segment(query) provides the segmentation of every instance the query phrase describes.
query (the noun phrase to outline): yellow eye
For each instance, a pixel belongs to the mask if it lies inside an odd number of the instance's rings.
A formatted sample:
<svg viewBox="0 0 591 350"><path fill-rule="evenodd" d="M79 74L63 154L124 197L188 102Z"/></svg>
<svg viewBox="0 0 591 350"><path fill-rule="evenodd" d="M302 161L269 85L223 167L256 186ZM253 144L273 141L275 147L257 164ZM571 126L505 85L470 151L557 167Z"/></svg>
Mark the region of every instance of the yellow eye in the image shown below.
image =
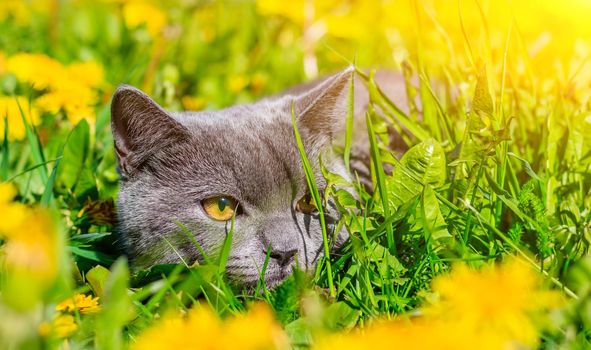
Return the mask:
<svg viewBox="0 0 591 350"><path fill-rule="evenodd" d="M317 212L318 210L314 201L310 194L307 194L304 196L297 202L296 206L296 210L305 214L312 214Z"/></svg>
<svg viewBox="0 0 591 350"><path fill-rule="evenodd" d="M238 209L238 202L234 199L230 197L226 196L215 196L203 200L202 205L205 211L212 219L220 221L226 221L231 220L235 213Z"/></svg>

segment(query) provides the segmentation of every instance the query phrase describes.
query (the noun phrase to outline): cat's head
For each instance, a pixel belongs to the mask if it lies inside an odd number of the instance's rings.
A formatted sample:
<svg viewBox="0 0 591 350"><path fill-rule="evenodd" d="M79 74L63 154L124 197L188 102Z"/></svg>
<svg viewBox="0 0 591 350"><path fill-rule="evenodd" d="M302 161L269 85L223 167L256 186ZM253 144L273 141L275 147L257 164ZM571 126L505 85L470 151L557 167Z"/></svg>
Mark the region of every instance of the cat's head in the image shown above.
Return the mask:
<svg viewBox="0 0 591 350"><path fill-rule="evenodd" d="M226 270L232 280L250 287L258 281L268 252L269 256L265 277L268 287L276 284L290 274L296 262L305 270L313 269L323 252L323 239L318 213L310 203L308 187L295 139L292 122L292 106L308 157L312 163L319 189L323 190L326 184L320 171L319 158L331 171L347 176L339 158L330 154L330 145L343 129L347 101L346 92L352 69L350 68L302 91L214 112L167 112L146 95L135 88L124 86L117 90L112 101L112 128L121 175L118 205L121 237L132 261L138 268L163 263L203 261L201 249L213 260L217 257L231 228L234 215L233 237ZM329 236L340 216L331 200L324 209ZM331 244L339 246L346 238L345 230L332 235Z"/></svg>

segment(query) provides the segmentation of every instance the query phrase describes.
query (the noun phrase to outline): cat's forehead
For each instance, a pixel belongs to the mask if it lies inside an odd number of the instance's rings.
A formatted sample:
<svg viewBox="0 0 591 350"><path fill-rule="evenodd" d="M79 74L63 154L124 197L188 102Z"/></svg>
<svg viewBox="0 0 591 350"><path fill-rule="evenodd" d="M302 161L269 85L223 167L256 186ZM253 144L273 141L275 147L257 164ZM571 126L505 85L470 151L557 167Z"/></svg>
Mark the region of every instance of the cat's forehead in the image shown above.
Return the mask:
<svg viewBox="0 0 591 350"><path fill-rule="evenodd" d="M190 130L198 131L208 127L216 128L220 126L227 126L232 130L252 126L252 123L267 127L271 124L275 124L279 122L290 122L290 118L289 111L286 107L289 97L271 100L262 100L256 103L236 105L223 109L214 111L210 111L190 112L192 111L171 113L171 116Z"/></svg>
<svg viewBox="0 0 591 350"><path fill-rule="evenodd" d="M243 114L220 114L219 112L186 114L174 117L190 131L192 137L188 144L181 145L179 152L183 154L178 163L170 164L176 170L182 172L185 180L204 187L207 191L223 193L238 196L252 203L259 203L278 196L289 199L305 189L305 180L290 120L277 115L263 114L256 114L252 111L243 110Z"/></svg>
<svg viewBox="0 0 591 350"><path fill-rule="evenodd" d="M240 105L213 112L187 112L175 115L174 118L187 128L191 135L192 142L205 157L222 158L224 162L237 166L250 162L255 164L276 162L285 159L291 164L297 163L299 158L290 116L285 114L285 110L271 103L260 103L248 105Z"/></svg>
<svg viewBox="0 0 591 350"><path fill-rule="evenodd" d="M235 157L246 156L251 153L281 153L289 157L296 149L291 120L282 109L264 104L236 106L215 112L187 112L174 115L173 117L189 130L193 143L201 147L202 151L216 154L224 150ZM246 159L234 159L240 161Z"/></svg>

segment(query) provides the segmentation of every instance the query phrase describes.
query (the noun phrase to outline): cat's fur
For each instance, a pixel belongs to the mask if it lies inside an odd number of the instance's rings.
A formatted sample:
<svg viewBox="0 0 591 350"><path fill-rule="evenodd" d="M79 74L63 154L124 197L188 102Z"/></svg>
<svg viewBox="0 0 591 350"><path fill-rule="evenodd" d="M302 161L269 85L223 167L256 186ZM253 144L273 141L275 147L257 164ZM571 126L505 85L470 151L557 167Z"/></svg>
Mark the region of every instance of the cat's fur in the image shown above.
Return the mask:
<svg viewBox="0 0 591 350"><path fill-rule="evenodd" d="M135 266L144 267L156 264L184 261L189 264L203 259L180 225L187 228L207 254L216 257L232 223L215 221L207 216L201 204L202 199L217 195L228 195L238 200L244 212L236 217L231 250L226 270L231 279L247 286L257 283L268 248L271 252L265 278L268 286L274 285L290 274L296 260L303 269L312 269L322 254L322 235L318 216L301 213L295 209L296 202L307 193L308 189L295 140L291 116L292 102L298 126L320 190L326 185L317 162L321 153L324 166L346 178L349 177L340 156L332 154L329 146L342 135L347 105L347 89L353 69L349 68L325 79L252 104L240 105L213 112L166 112L147 96L135 88L123 86L116 91L112 101L112 129L121 172L120 191L118 202L119 228L127 253ZM363 114L368 102L367 93L360 83L355 86L356 114ZM340 216L330 199L324 213L330 230L334 228ZM405 102L404 87L399 77L393 77L393 95L401 102ZM335 248L341 245L348 236L344 228L332 243Z"/></svg>

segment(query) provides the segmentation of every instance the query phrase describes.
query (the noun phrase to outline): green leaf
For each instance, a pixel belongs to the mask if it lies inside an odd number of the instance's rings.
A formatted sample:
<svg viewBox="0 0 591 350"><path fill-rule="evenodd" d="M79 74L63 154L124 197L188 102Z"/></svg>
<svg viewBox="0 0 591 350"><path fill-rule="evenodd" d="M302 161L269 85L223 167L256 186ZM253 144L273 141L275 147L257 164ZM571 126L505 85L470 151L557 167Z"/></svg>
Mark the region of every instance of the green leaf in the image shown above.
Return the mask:
<svg viewBox="0 0 591 350"><path fill-rule="evenodd" d="M331 305L324 310L324 314L323 321L325 329L330 331L334 331L349 330L355 326L360 315L360 311L353 309L348 305L344 302L340 301L342 302L337 302Z"/></svg>
<svg viewBox="0 0 591 350"><path fill-rule="evenodd" d="M483 67L479 73L477 80L473 102L472 108L475 114L479 116L484 115L492 117L494 109L493 105L493 101L490 92L489 93L488 81L485 67Z"/></svg>
<svg viewBox="0 0 591 350"><path fill-rule="evenodd" d="M466 177L469 172L468 168L470 164L467 161L473 162L478 159L482 159L482 154L489 145L492 138L493 129L492 126L494 108L492 98L489 91L487 77L485 67L479 73L476 84L472 106L472 111L468 114L459 157L459 161L458 173L460 178Z"/></svg>
<svg viewBox="0 0 591 350"><path fill-rule="evenodd" d="M399 164L396 168L391 176L387 178L388 197L391 205L395 210L420 194L423 190L424 185L429 185L435 188L439 187L445 182L446 176L446 159L445 154L440 144L435 139L427 139L407 151L401 159Z"/></svg>
<svg viewBox="0 0 591 350"><path fill-rule="evenodd" d="M312 346L314 338L310 329L307 318L299 318L285 326L285 330L289 338L290 342L296 349L301 348L309 348Z"/></svg>
<svg viewBox="0 0 591 350"><path fill-rule="evenodd" d="M542 180L533 169L530 163L526 160L516 155L516 154L512 152L508 152L507 155L512 157L520 161L522 164L526 173L531 177L539 181L543 181Z"/></svg>
<svg viewBox="0 0 591 350"><path fill-rule="evenodd" d="M57 188L75 192L79 195L95 187L93 174L87 162L90 146L89 124L83 119L74 129L68 138L68 140L63 152L62 162L61 162L56 181Z"/></svg>
<svg viewBox="0 0 591 350"><path fill-rule="evenodd" d="M98 265L91 269L86 273L85 277L87 281L90 285L95 295L102 298L104 294L105 285L110 273L108 269L102 266Z"/></svg>
<svg viewBox="0 0 591 350"><path fill-rule="evenodd" d="M50 175L45 185L45 189L41 198L40 204L47 207L53 198L53 194L56 178L60 163L61 157L63 156L64 146L66 145L62 145L59 151L58 156L55 162Z"/></svg>
<svg viewBox="0 0 591 350"><path fill-rule="evenodd" d="M421 218L426 240L429 241L437 247L442 243L441 239L452 238L452 237L447 228L447 224L441 212L438 200L432 187L428 185L426 185L422 194L421 201Z"/></svg>
<svg viewBox="0 0 591 350"><path fill-rule="evenodd" d="M118 350L124 348L123 333L123 328L133 316L131 297L128 290L129 278L129 272L126 260L122 258L117 260L113 266L104 286L103 303L103 311L97 316L95 343L96 348L108 350Z"/></svg>
<svg viewBox="0 0 591 350"><path fill-rule="evenodd" d="M33 126L29 124L25 114L19 102L15 96L15 100L18 106L24 126L25 126L25 132L29 145L31 149L34 161L38 164L45 164L45 157L42 146L37 133ZM43 183L47 183L48 177L47 168L44 166L38 168Z"/></svg>
<svg viewBox="0 0 591 350"><path fill-rule="evenodd" d="M75 255L94 261L105 264L110 264L115 260L107 255L98 251L92 250L87 250L74 246L70 246L69 248L71 252Z"/></svg>

